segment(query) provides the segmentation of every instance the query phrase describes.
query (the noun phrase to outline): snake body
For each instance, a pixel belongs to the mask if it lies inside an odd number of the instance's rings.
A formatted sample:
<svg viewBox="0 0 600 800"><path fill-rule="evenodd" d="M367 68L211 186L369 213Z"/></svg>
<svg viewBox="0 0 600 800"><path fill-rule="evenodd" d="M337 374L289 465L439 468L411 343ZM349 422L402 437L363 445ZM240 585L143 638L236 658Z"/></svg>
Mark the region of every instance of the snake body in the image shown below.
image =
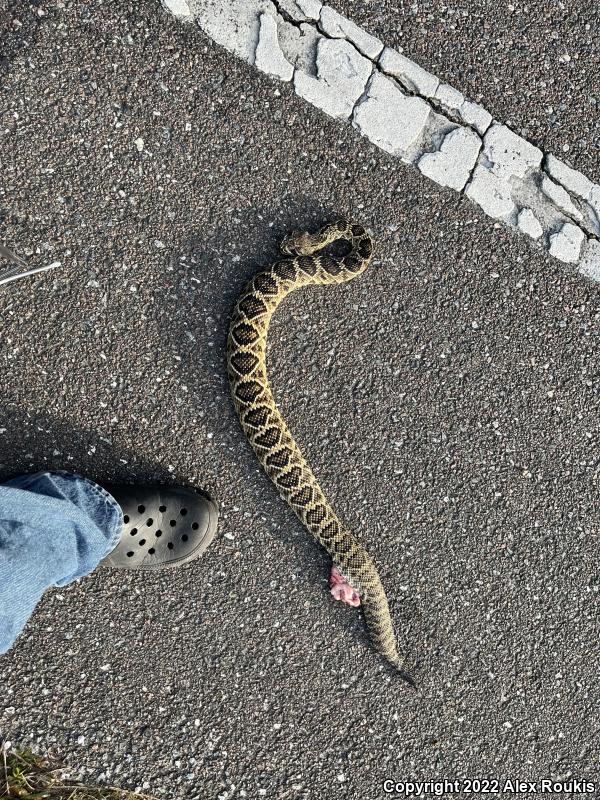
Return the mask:
<svg viewBox="0 0 600 800"><path fill-rule="evenodd" d="M227 351L228 373L234 404L244 431L255 453L270 479L315 540L326 549L343 578L359 593L371 639L376 649L410 681L402 669L402 659L399 655L385 592L373 561L365 549L340 520L330 505L277 407L268 381L266 365L267 332L273 313L288 294L298 288L313 285L341 284L361 274L369 265L373 247L372 240L362 226L341 221L324 227L314 234L296 231L285 238L280 248L287 257L255 275L238 299L230 324ZM350 252L341 258L324 253L324 248L336 240L344 240L350 244Z"/></svg>

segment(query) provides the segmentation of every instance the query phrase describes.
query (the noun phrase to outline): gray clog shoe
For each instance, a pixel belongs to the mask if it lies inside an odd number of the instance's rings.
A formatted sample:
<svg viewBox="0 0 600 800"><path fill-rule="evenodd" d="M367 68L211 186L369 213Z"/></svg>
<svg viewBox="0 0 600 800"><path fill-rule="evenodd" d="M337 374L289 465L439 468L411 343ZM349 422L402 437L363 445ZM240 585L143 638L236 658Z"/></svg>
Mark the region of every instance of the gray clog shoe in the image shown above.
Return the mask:
<svg viewBox="0 0 600 800"><path fill-rule="evenodd" d="M183 487L156 485L119 485L105 487L121 507L124 515L124 526L118 546L101 562L106 567L153 570L179 566L198 558L208 547L215 535L219 511L217 503L209 496L201 491Z"/></svg>

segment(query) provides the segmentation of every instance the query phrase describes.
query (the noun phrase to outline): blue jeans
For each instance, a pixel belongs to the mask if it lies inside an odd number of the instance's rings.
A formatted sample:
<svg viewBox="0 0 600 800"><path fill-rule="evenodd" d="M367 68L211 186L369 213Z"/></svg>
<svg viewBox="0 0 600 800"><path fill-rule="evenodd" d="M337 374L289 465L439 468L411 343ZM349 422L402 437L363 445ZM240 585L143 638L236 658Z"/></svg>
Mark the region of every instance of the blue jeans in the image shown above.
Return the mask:
<svg viewBox="0 0 600 800"><path fill-rule="evenodd" d="M123 516L120 506L106 490L86 478L71 473L59 471L20 476L0 485L0 655L9 649L23 628L46 589L53 585L64 586L91 572L118 543L123 525Z"/></svg>

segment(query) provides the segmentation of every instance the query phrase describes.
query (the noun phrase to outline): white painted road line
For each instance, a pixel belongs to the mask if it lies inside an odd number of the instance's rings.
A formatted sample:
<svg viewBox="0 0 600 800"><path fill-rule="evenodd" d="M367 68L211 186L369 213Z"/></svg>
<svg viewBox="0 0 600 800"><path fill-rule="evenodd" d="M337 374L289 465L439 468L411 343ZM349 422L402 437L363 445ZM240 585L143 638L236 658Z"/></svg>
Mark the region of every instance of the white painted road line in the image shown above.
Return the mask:
<svg viewBox="0 0 600 800"><path fill-rule="evenodd" d="M292 83L297 94L332 117L350 122L364 136L387 153L415 166L432 181L466 195L481 207L488 216L528 236L552 256L572 266L585 276L600 283L600 186L550 154L546 154L497 120L479 105L466 99L464 95L318 0L163 0L164 5L181 20L194 21L216 42L269 76Z"/></svg>

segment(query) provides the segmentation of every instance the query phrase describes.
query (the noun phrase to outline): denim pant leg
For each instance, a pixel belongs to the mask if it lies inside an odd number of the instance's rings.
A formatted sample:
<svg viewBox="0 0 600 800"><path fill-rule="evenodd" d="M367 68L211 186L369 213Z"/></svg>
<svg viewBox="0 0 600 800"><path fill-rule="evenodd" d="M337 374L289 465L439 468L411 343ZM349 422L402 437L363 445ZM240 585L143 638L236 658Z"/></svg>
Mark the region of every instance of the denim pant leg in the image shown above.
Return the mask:
<svg viewBox="0 0 600 800"><path fill-rule="evenodd" d="M20 476L0 485L0 654L8 650L24 626L46 589L53 585L63 586L91 572L119 541L123 524L122 510L107 491L90 480L74 474L60 471Z"/></svg>

